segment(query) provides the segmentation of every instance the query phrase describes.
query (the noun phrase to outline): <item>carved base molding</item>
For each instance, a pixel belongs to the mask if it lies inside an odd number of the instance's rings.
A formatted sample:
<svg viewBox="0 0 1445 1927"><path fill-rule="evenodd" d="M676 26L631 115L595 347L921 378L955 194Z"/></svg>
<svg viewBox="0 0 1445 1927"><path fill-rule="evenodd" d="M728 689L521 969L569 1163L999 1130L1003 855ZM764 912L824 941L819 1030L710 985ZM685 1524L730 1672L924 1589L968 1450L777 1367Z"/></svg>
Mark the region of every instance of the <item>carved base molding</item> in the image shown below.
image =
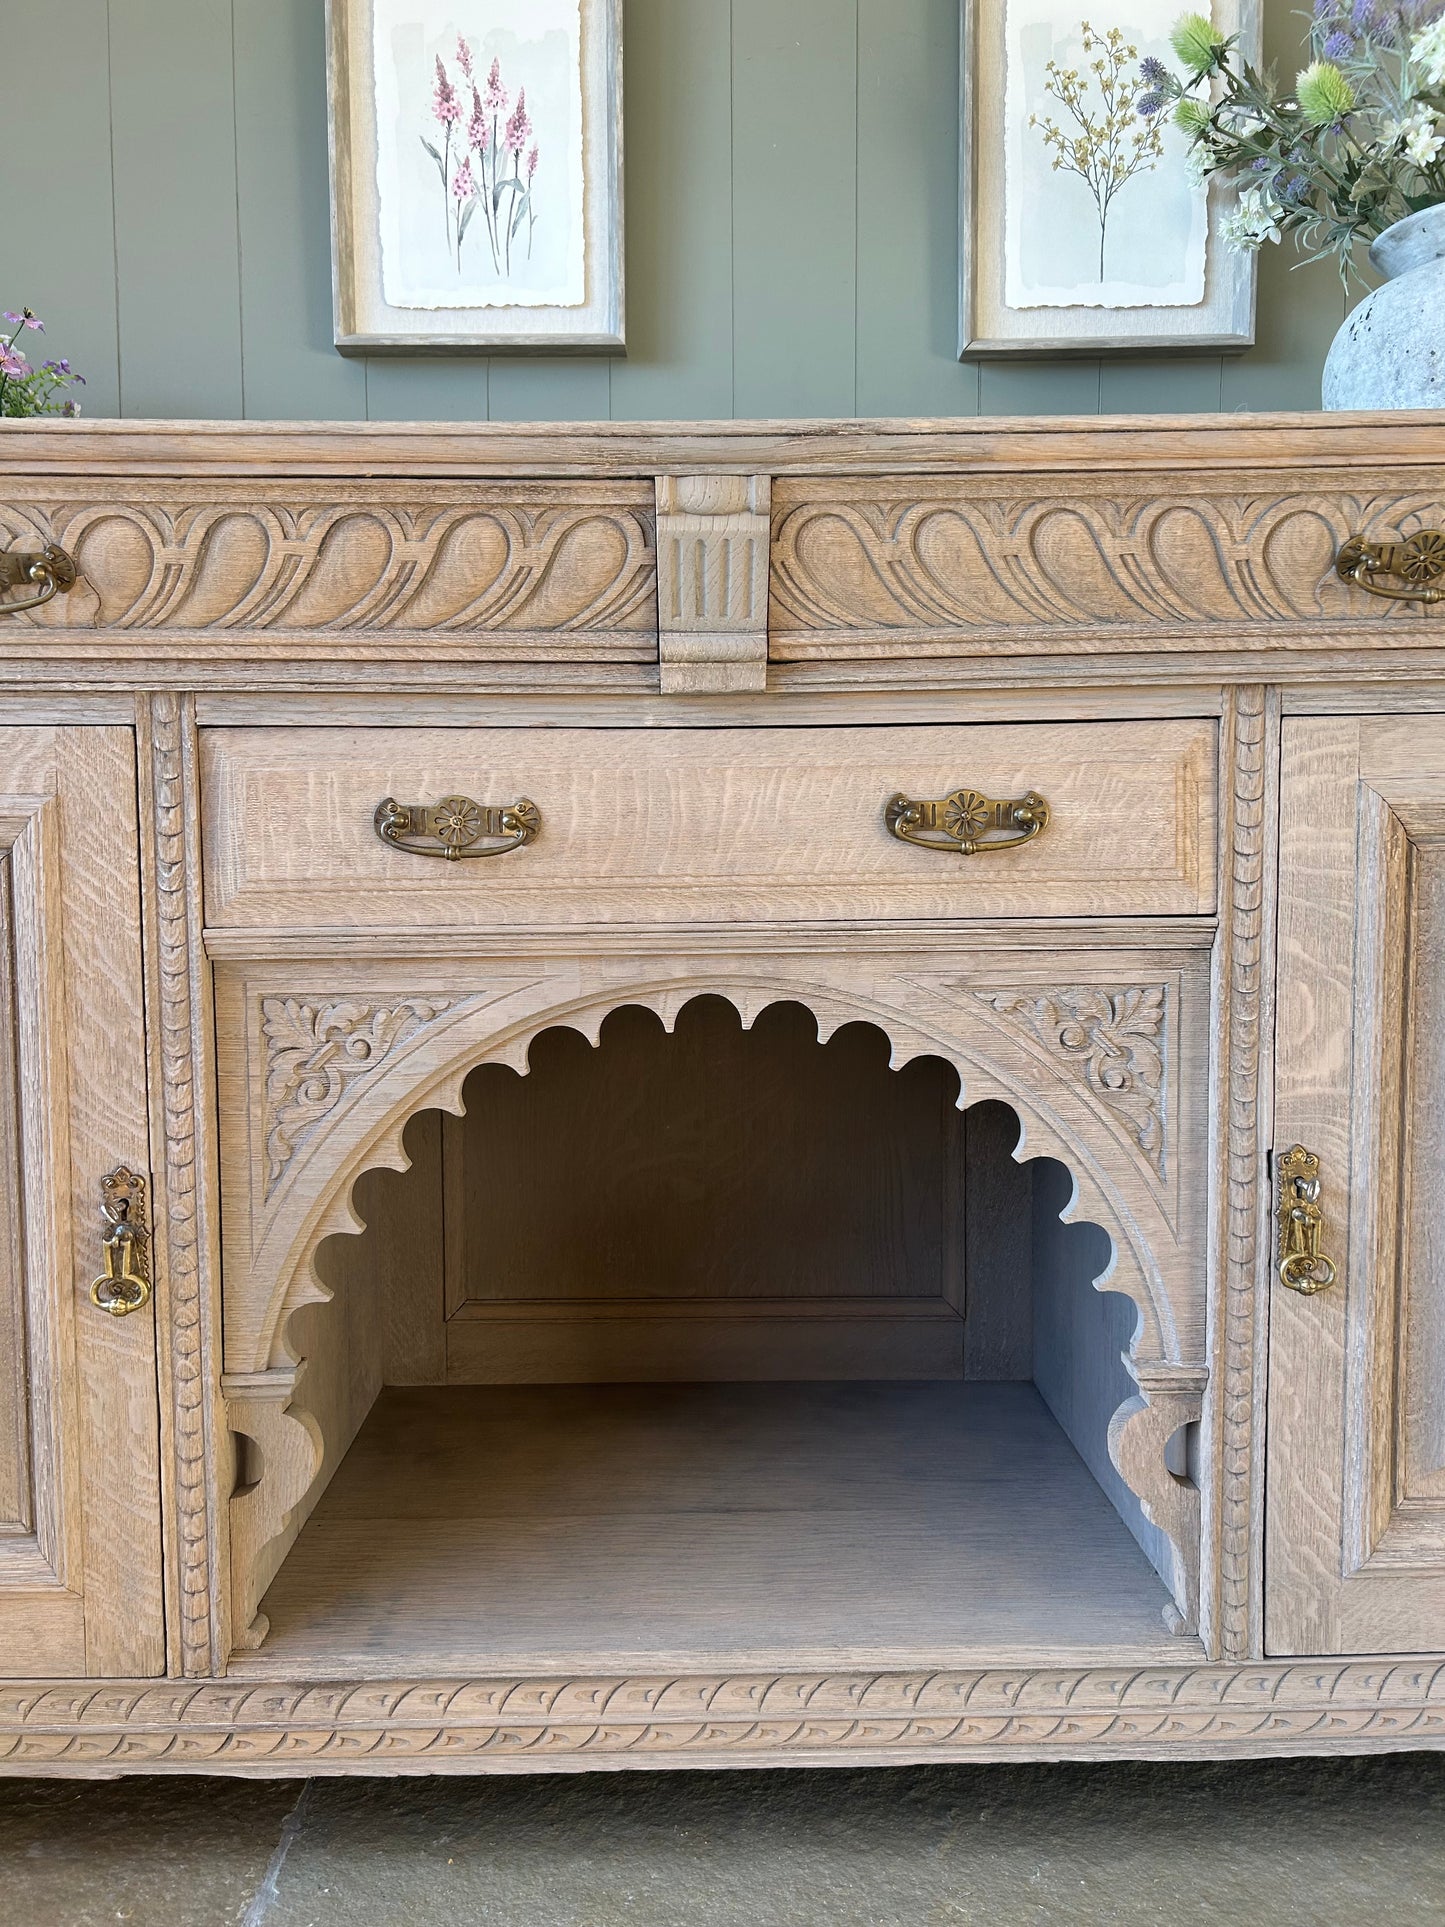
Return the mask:
<svg viewBox="0 0 1445 1927"><path fill-rule="evenodd" d="M509 1680L501 1679L309 1684L240 1681L0 1686L0 1774L110 1777L126 1771L230 1773L259 1777L340 1773L532 1772L613 1767L840 1764L1099 1758L1175 1759L1445 1748L1445 1655L1431 1658L1131 1668Z"/></svg>

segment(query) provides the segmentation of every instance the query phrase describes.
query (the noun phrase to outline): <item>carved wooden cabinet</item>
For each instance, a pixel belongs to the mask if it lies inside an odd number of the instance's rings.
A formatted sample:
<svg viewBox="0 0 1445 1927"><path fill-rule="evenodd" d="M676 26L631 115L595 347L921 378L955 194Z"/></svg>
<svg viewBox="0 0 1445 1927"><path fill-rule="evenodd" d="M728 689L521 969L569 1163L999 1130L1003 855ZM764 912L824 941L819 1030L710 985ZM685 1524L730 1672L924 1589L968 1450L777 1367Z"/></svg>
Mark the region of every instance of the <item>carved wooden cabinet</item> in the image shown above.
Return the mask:
<svg viewBox="0 0 1445 1927"><path fill-rule="evenodd" d="M13 1773L471 1771L631 1765L1202 1755L1439 1745L1445 1736L1445 1365L1437 1165L1445 802L1445 648L1433 589L1445 422L1280 419L545 430L5 423L0 544L76 564L13 567L0 609L0 1253L0 1761Z"/></svg>

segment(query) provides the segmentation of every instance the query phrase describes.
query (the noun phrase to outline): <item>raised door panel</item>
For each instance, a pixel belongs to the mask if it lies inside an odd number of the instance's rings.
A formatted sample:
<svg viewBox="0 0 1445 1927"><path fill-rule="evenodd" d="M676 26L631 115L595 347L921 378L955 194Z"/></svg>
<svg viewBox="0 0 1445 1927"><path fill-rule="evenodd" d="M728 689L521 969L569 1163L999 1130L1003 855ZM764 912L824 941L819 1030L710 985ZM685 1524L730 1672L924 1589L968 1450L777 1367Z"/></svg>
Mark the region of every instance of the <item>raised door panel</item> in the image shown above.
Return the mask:
<svg viewBox="0 0 1445 1927"><path fill-rule="evenodd" d="M158 1418L154 1320L149 1307L121 1319L92 1305L89 1287L102 1268L101 1179L119 1163L146 1172L148 1131L140 951L134 742L128 729L0 729L0 1346L0 1677L145 1676L164 1670Z"/></svg>
<svg viewBox="0 0 1445 1927"><path fill-rule="evenodd" d="M1432 1651L1445 1648L1445 1162L1440 1122L1445 1089L1445 720L1423 717L1385 720L1294 719L1284 726L1275 1158L1297 1141L1320 1157L1323 1248L1338 1273L1334 1283L1310 1296L1290 1291L1275 1277L1270 1311L1266 1619L1270 1653Z"/></svg>

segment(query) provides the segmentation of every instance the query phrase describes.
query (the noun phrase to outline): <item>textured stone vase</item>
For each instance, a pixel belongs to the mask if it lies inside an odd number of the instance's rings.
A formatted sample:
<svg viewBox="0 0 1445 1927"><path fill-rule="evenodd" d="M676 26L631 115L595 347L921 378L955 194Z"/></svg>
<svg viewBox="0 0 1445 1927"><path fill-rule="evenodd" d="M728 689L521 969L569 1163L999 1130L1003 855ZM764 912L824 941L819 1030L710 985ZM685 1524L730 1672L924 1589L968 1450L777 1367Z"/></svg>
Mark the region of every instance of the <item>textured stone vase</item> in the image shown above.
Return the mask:
<svg viewBox="0 0 1445 1927"><path fill-rule="evenodd" d="M1409 216L1387 229L1370 247L1371 263L1388 278L1349 314L1330 347L1323 374L1323 406L1329 410L1404 409L1445 409L1445 205L1437 205Z"/></svg>

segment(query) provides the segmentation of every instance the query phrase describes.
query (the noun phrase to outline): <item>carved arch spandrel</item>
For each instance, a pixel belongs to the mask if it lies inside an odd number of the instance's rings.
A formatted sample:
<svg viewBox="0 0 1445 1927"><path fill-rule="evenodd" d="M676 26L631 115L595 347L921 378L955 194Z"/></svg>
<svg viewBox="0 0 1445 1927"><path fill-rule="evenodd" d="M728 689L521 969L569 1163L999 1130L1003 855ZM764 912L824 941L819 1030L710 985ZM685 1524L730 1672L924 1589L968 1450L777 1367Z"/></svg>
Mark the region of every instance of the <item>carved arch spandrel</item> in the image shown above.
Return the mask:
<svg viewBox="0 0 1445 1927"><path fill-rule="evenodd" d="M999 1023L979 993L961 993L957 984L894 976L880 987L873 967L866 987L842 959L831 982L803 963L794 975L776 961L744 976L734 965L680 974L661 959L650 977L610 965L551 969L544 978L492 980L485 993L446 999L431 989L367 988L329 998L328 1006L369 1015L438 1006L355 1082L299 1147L284 1185L271 1181L274 1108L265 1093L275 1074L266 1049L266 1009L284 1002L315 1008L317 1000L293 993L252 993L248 1085L244 1107L231 1094L226 1116L250 1119L250 1206L246 1224L230 1221L225 1368L247 1373L294 1366L285 1331L291 1312L330 1296L315 1276L311 1258L326 1237L364 1228L349 1202L354 1183L369 1168L407 1169L401 1134L416 1111L435 1108L462 1113L461 1085L476 1064L500 1061L525 1074L531 1041L544 1028L570 1025L595 1044L605 1016L623 1003L651 1008L670 1030L682 1006L699 994L719 994L733 1003L747 1025L773 1001L799 1000L813 1012L822 1038L849 1021L872 1022L889 1037L895 1069L920 1054L941 1056L960 1073L962 1104L993 1098L1013 1107L1024 1127L1015 1158L1054 1157L1069 1168L1076 1188L1062 1218L1098 1222L1113 1234L1114 1258L1098 1286L1130 1297L1139 1315L1131 1353L1146 1364L1192 1363L1202 1357L1203 1288L1196 1254L1182 1237L1147 1159L1126 1153L1086 1083L1067 1065L1042 1075L1037 1040L1023 1027Z"/></svg>

